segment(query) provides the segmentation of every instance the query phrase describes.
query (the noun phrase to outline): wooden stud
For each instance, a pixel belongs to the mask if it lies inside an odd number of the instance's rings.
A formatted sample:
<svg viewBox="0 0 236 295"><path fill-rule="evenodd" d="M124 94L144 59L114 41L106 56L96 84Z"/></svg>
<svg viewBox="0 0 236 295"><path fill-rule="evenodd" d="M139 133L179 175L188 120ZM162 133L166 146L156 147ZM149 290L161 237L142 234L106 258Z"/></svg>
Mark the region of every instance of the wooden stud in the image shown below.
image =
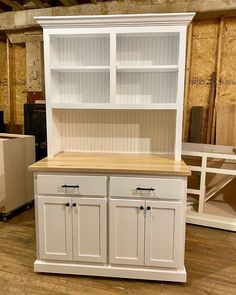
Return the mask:
<svg viewBox="0 0 236 295"><path fill-rule="evenodd" d="M211 85L210 89L209 102L207 118L206 123L207 121L206 139L206 143L209 144L211 140L212 125L213 121L214 106L215 102L215 94L216 78L216 74L217 73L213 72L211 78Z"/></svg>
<svg viewBox="0 0 236 295"><path fill-rule="evenodd" d="M186 61L185 78L185 82L184 101L184 105L183 124L184 124L183 128L183 132L187 131L186 130L186 119L188 111L189 90L190 89L189 84L190 86L190 73L192 57L192 48L193 30L193 24L192 22L189 26L187 40L187 48ZM185 138L184 134L183 133L183 138Z"/></svg>
<svg viewBox="0 0 236 295"><path fill-rule="evenodd" d="M8 102L10 110L10 116L9 129L10 133L13 132L15 119L14 109L13 90L12 82L13 78L12 75L13 71L13 67L12 50L12 45L8 37L7 38L7 73L8 89L7 94L8 92Z"/></svg>
<svg viewBox="0 0 236 295"><path fill-rule="evenodd" d="M213 145L215 142L215 133L216 123L216 113L215 108L217 101L218 103L219 92L219 88L220 90L219 84L221 69L222 51L222 47L223 41L222 43L223 38L224 20L224 16L222 16L220 20L219 30L218 39L217 53L216 72L216 83L215 96L213 112L212 126L211 135L211 141L210 141Z"/></svg>

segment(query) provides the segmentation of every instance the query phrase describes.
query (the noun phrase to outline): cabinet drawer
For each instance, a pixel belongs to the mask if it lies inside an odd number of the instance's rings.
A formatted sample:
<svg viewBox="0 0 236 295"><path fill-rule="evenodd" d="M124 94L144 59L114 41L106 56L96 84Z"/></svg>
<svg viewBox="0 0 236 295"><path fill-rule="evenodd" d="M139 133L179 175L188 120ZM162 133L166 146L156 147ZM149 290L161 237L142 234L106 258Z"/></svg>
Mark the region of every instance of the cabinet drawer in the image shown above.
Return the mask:
<svg viewBox="0 0 236 295"><path fill-rule="evenodd" d="M151 178L123 177L111 177L110 182L110 197L143 197L152 198L173 199L181 199L183 194L183 181L180 179Z"/></svg>
<svg viewBox="0 0 236 295"><path fill-rule="evenodd" d="M106 176L83 176L75 175L45 174L41 174L43 175L38 175L37 180L37 188L38 194L62 194L86 196L106 196Z"/></svg>

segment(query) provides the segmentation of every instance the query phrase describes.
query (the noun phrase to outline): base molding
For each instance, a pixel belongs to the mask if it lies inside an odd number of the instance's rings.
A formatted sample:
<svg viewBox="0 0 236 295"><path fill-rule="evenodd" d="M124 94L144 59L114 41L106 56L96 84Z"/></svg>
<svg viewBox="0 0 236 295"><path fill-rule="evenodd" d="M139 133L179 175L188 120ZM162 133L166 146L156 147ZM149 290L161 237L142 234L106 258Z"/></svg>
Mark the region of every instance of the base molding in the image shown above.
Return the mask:
<svg viewBox="0 0 236 295"><path fill-rule="evenodd" d="M34 264L34 271L37 272L55 273L66 274L81 275L102 276L106 277L127 278L133 279L156 280L167 281L182 282L186 282L187 275L185 268L181 269L152 269L129 267L119 267L108 265L109 266L101 265L84 265L71 263L59 262L51 262L40 260L36 260Z"/></svg>

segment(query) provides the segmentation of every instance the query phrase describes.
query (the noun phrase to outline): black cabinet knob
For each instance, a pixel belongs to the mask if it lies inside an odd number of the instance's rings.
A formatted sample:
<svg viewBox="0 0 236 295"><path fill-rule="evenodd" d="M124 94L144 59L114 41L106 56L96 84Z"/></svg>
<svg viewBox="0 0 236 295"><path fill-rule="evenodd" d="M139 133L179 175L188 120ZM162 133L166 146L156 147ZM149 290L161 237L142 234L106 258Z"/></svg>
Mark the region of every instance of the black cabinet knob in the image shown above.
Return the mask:
<svg viewBox="0 0 236 295"><path fill-rule="evenodd" d="M76 207L76 203L73 203L72 206L75 207Z"/></svg>
<svg viewBox="0 0 236 295"><path fill-rule="evenodd" d="M140 210L144 210L144 207L142 206L140 206Z"/></svg>
<svg viewBox="0 0 236 295"><path fill-rule="evenodd" d="M66 203L66 205L68 208L70 204L68 203Z"/></svg>
<svg viewBox="0 0 236 295"><path fill-rule="evenodd" d="M147 206L147 210L151 210L151 207L149 206Z"/></svg>

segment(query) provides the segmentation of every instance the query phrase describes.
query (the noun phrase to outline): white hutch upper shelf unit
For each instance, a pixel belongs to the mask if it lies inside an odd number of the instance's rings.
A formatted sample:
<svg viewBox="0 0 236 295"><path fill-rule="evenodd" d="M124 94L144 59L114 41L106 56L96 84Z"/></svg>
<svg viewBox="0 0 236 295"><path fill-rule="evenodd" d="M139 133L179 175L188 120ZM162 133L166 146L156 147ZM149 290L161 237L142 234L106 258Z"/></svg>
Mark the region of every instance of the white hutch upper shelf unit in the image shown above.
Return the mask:
<svg viewBox="0 0 236 295"><path fill-rule="evenodd" d="M116 15L105 16L35 17L44 30L45 73L46 87L48 147L48 156L52 157L62 151L71 152L107 152L132 153L172 154L175 160L181 160L181 142L185 62L186 28L188 23L192 20L194 13L170 14Z"/></svg>

